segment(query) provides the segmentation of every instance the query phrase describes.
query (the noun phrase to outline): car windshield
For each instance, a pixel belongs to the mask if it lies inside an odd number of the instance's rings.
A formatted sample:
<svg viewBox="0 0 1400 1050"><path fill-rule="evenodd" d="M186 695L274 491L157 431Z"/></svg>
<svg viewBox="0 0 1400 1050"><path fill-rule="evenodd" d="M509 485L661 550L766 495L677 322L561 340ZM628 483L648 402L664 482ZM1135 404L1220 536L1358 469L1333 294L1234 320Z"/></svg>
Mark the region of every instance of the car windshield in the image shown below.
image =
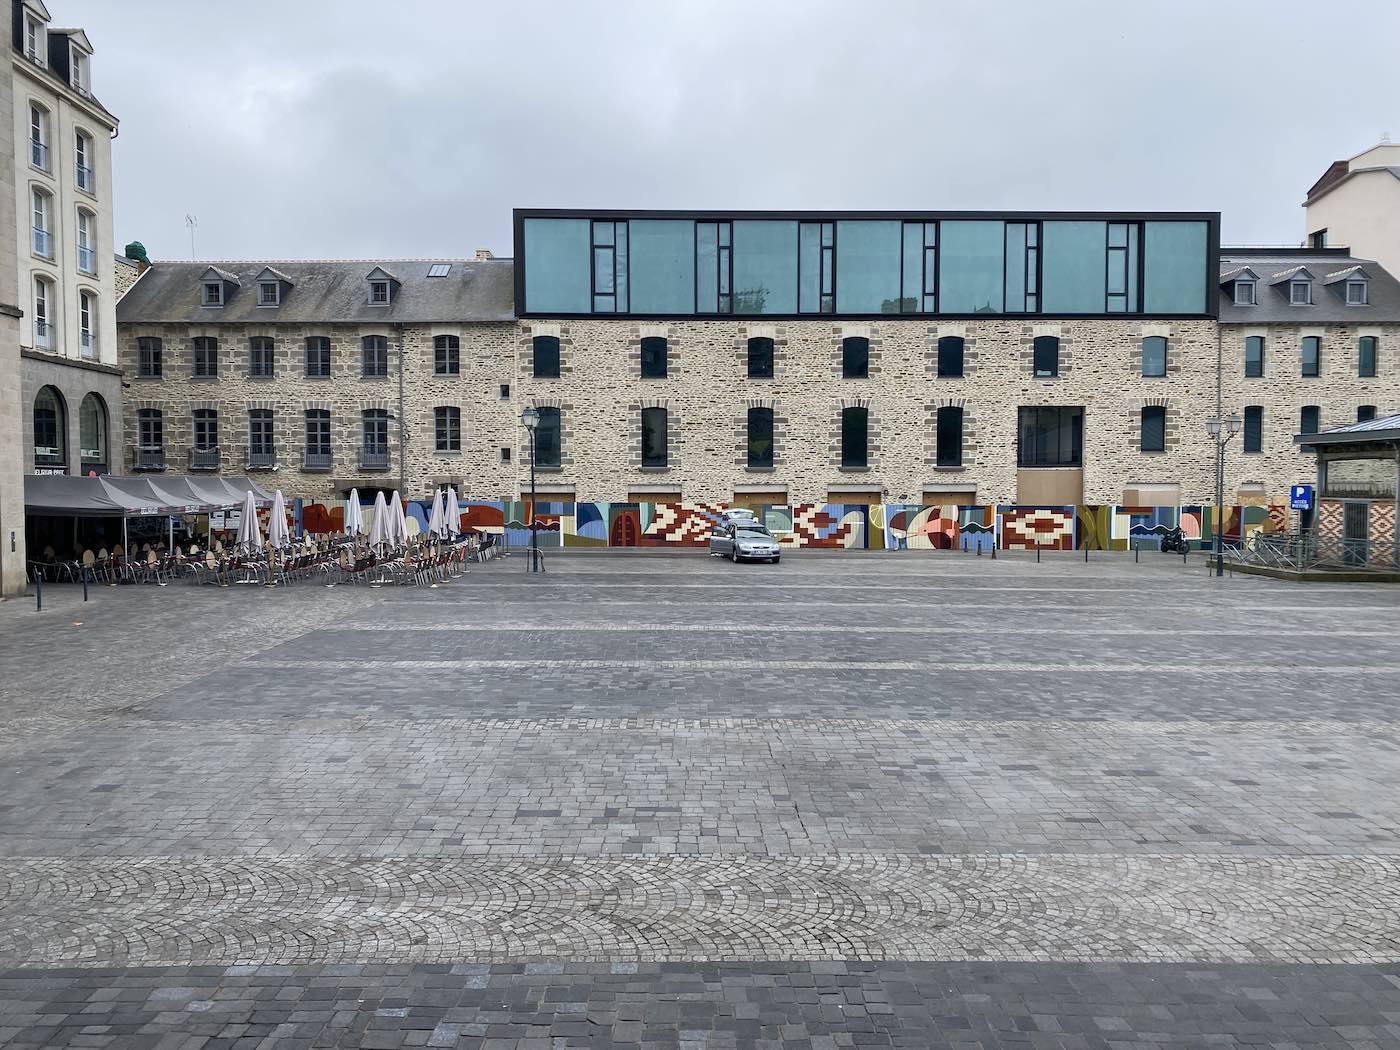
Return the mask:
<svg viewBox="0 0 1400 1050"><path fill-rule="evenodd" d="M741 524L737 526L737 530L740 535L763 537L772 537L766 528L756 524Z"/></svg>

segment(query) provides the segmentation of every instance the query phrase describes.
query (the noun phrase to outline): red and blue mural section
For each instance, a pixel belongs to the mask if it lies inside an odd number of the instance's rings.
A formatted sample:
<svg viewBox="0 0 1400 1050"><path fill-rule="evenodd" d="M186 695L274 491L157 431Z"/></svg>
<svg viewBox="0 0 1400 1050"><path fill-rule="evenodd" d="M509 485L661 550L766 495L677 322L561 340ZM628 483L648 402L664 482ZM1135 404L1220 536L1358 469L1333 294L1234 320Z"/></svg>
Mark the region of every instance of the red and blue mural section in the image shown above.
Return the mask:
<svg viewBox="0 0 1400 1050"><path fill-rule="evenodd" d="M715 523L729 506L747 506L787 548L867 550L958 550L1053 551L1158 549L1163 535L1180 526L1193 548L1208 548L1214 543L1217 514L1210 506L1154 507L1111 505L1045 506L929 506L923 505L811 503L793 505L662 502L565 502L540 500L532 515L541 548L705 548ZM522 547L530 543L532 510L528 501L462 500L457 507L460 531L493 536L509 547ZM1288 529L1289 513L1285 506L1235 506L1224 509L1224 540L1243 543L1253 532L1278 533ZM300 504L302 529L317 534L343 532L343 505ZM412 501L405 504L410 534L426 531L431 501Z"/></svg>

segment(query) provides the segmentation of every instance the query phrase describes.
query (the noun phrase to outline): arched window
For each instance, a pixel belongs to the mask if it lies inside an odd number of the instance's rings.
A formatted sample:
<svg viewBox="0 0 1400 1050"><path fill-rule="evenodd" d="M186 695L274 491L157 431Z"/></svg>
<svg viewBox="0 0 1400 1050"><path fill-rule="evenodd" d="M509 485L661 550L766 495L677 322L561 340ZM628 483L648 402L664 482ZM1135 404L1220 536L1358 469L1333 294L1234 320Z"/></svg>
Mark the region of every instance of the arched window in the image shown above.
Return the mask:
<svg viewBox="0 0 1400 1050"><path fill-rule="evenodd" d="M1045 378L1058 376L1059 366L1059 338L1052 336L1038 336L1033 341L1033 372L1035 377Z"/></svg>
<svg viewBox="0 0 1400 1050"><path fill-rule="evenodd" d="M667 357L668 341L662 337L643 337L640 346L640 370L641 378L665 378L667 374Z"/></svg>
<svg viewBox="0 0 1400 1050"><path fill-rule="evenodd" d="M846 337L842 343L842 378L869 378L869 340L864 337Z"/></svg>
<svg viewBox="0 0 1400 1050"><path fill-rule="evenodd" d="M30 103L30 137L31 163L35 167L46 171L50 171L49 154L49 115L47 110L36 103Z"/></svg>
<svg viewBox="0 0 1400 1050"><path fill-rule="evenodd" d="M942 406L937 409L936 418L936 439L935 462L938 467L961 467L963 460L963 408L955 406Z"/></svg>
<svg viewBox="0 0 1400 1050"><path fill-rule="evenodd" d="M668 451L667 447L668 429L668 410L661 407L650 407L641 410L641 430L642 466L648 468L664 468L668 466Z"/></svg>
<svg viewBox="0 0 1400 1050"><path fill-rule="evenodd" d="M1140 451L1146 453L1165 452L1166 424L1166 410L1164 406L1144 406L1141 411Z"/></svg>
<svg viewBox="0 0 1400 1050"><path fill-rule="evenodd" d="M560 378L560 341L558 337L550 336L535 336L532 341L533 367L533 378Z"/></svg>
<svg viewBox="0 0 1400 1050"><path fill-rule="evenodd" d="M88 358L96 358L98 350L97 335L95 326L97 321L96 296L85 290L79 292L79 339L81 356Z"/></svg>
<svg viewBox="0 0 1400 1050"><path fill-rule="evenodd" d="M562 455L561 415L558 407L537 407L539 418L535 433L535 465L545 468L557 468L561 466Z"/></svg>
<svg viewBox="0 0 1400 1050"><path fill-rule="evenodd" d="M52 195L40 187L33 187L31 191L32 233L32 249L35 254L48 259L53 259L52 224Z"/></svg>
<svg viewBox="0 0 1400 1050"><path fill-rule="evenodd" d="M84 131L78 130L75 133L75 166L77 187L81 190L91 193L95 193L95 178L92 139Z"/></svg>
<svg viewBox="0 0 1400 1050"><path fill-rule="evenodd" d="M747 341L747 378L773 378L774 372L774 339L766 337L753 337Z"/></svg>
<svg viewBox="0 0 1400 1050"><path fill-rule="evenodd" d="M380 335L363 336L362 343L362 376L368 378L385 378L388 374L388 344L387 337Z"/></svg>
<svg viewBox="0 0 1400 1050"><path fill-rule="evenodd" d="M1142 377L1165 377L1167 373L1167 338L1159 336L1149 336L1142 339Z"/></svg>
<svg viewBox="0 0 1400 1050"><path fill-rule="evenodd" d="M37 349L52 350L56 345L53 321L53 305L52 284L47 278L36 276L34 280L34 344Z"/></svg>
<svg viewBox="0 0 1400 1050"><path fill-rule="evenodd" d="M46 386L41 388L35 398L33 414L34 440L34 462L36 467L67 467L66 440L66 413L62 396L54 387Z"/></svg>
<svg viewBox="0 0 1400 1050"><path fill-rule="evenodd" d="M95 218L91 212L83 208L78 208L76 215L76 238L79 271L93 275L96 271L95 260Z"/></svg>
<svg viewBox="0 0 1400 1050"><path fill-rule="evenodd" d="M749 469L771 469L774 464L774 416L773 409L769 407L750 407L747 413L747 465Z"/></svg>
<svg viewBox="0 0 1400 1050"><path fill-rule="evenodd" d="M87 393L80 405L80 451L81 469L84 476L90 471L106 474L108 466L107 408L101 397L95 393Z"/></svg>
<svg viewBox="0 0 1400 1050"><path fill-rule="evenodd" d="M845 407L841 414L841 467L846 468L863 468L868 466L868 410L863 407Z"/></svg>
<svg viewBox="0 0 1400 1050"><path fill-rule="evenodd" d="M439 335L434 338L434 374L442 376L454 376L460 374L460 344L459 337L452 335Z"/></svg>
<svg viewBox="0 0 1400 1050"><path fill-rule="evenodd" d="M946 336L939 338L937 346L937 377L962 377L964 373L964 338L957 336Z"/></svg>

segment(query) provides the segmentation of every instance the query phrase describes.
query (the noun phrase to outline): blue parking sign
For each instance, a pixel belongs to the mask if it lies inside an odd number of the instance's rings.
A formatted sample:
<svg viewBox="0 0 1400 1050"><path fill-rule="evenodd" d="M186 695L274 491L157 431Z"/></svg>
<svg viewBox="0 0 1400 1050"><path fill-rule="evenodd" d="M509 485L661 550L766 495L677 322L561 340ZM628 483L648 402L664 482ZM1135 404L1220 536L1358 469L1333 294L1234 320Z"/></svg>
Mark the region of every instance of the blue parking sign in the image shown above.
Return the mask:
<svg viewBox="0 0 1400 1050"><path fill-rule="evenodd" d="M1313 485L1292 485L1290 492L1290 503L1291 509L1300 511L1311 510L1313 506Z"/></svg>

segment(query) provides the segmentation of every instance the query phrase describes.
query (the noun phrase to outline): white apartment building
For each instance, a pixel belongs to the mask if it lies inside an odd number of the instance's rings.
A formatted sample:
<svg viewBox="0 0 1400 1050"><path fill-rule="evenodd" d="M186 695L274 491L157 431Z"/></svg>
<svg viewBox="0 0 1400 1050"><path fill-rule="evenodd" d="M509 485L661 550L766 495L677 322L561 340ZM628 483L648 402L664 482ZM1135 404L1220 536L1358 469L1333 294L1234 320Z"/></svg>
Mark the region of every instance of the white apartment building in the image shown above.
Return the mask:
<svg viewBox="0 0 1400 1050"><path fill-rule="evenodd" d="M1309 190L1304 205L1306 242L1312 247L1347 246L1355 256L1376 261L1391 273L1400 272L1400 144L1383 141L1349 159L1335 161Z"/></svg>

